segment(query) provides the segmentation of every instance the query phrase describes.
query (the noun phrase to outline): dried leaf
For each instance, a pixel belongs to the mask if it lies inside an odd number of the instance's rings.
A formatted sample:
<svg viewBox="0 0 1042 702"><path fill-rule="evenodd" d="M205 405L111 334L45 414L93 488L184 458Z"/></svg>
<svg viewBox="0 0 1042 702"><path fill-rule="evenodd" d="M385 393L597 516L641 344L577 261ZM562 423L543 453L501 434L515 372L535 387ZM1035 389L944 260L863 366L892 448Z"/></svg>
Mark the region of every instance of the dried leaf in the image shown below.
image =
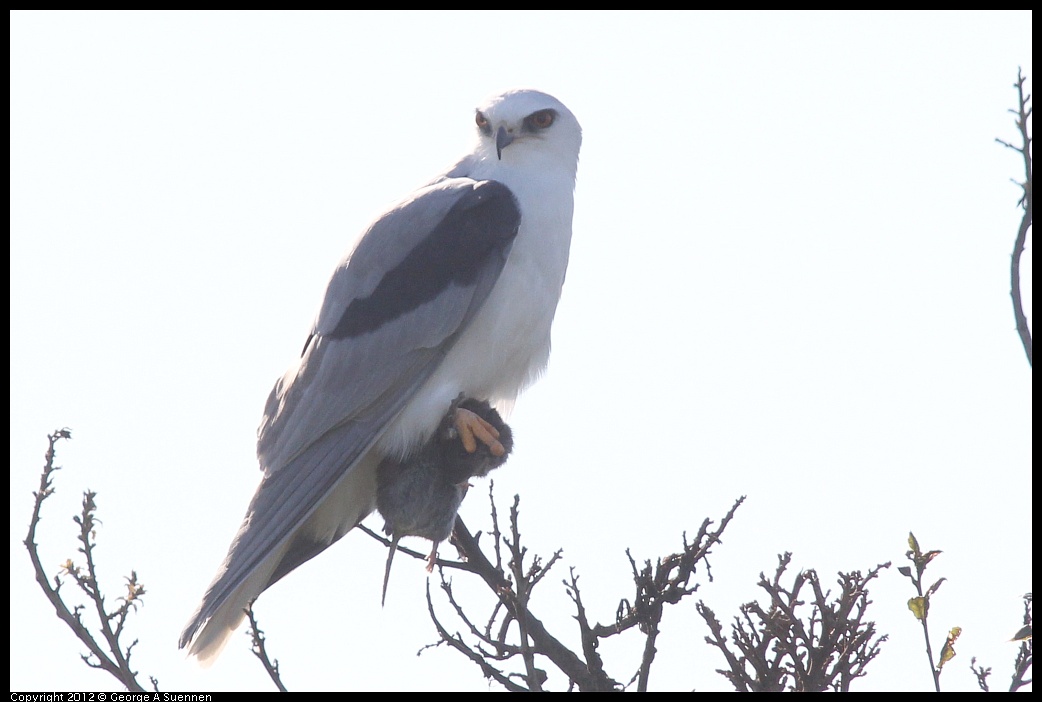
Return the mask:
<svg viewBox="0 0 1042 702"><path fill-rule="evenodd" d="M922 554L921 559L923 565L925 565L932 561L936 556L942 553L940 550L933 550Z"/></svg>
<svg viewBox="0 0 1042 702"><path fill-rule="evenodd" d="M961 627L953 627L949 633L946 641L941 651L938 666L939 671L945 663L955 657L956 653L954 649L954 644L961 634Z"/></svg>
<svg viewBox="0 0 1042 702"><path fill-rule="evenodd" d="M916 618L921 621L925 618L928 611L928 599L925 597L913 597L908 602L908 607Z"/></svg>

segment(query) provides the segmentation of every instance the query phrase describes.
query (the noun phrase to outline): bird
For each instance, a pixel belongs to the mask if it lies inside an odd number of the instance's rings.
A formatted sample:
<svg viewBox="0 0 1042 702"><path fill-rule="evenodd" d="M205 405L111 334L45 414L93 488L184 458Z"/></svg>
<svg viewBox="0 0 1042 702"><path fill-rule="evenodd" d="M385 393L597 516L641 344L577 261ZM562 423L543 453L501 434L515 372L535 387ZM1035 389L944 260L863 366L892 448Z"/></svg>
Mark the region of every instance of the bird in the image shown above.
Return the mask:
<svg viewBox="0 0 1042 702"><path fill-rule="evenodd" d="M348 533L372 512L376 505L378 465L387 458L406 462L431 438L454 401L461 395L509 411L520 392L541 376L549 360L551 327L564 284L569 259L576 177L583 130L573 113L557 98L534 89L513 89L483 100L473 113L473 147L450 168L394 204L375 219L331 275L318 315L301 353L268 395L258 433L257 454L262 478L224 560L180 636L179 646L206 666L212 663L244 618L244 611L263 591ZM479 440L493 450L496 442L483 418L460 412L457 427L469 451Z"/></svg>
<svg viewBox="0 0 1042 702"><path fill-rule="evenodd" d="M505 463L513 448L513 433L498 412L488 402L460 396L455 400L434 434L421 449L404 460L393 457L385 457L377 468L377 485L376 508L385 521L384 532L392 537L386 563L381 599L384 604L392 562L400 539L405 536L418 536L433 541L427 563L427 571L431 573L436 562L438 545L452 534L458 510L469 488L471 478L482 477ZM459 430L461 412L471 412L491 427L491 439L471 440Z"/></svg>

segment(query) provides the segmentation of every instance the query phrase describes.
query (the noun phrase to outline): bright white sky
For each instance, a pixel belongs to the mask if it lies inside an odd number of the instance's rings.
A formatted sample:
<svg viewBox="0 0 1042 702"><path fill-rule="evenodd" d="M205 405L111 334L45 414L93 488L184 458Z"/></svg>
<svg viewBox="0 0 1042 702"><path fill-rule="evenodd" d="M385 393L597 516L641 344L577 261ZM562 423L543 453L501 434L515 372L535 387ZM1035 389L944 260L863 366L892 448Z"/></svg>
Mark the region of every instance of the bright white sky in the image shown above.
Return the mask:
<svg viewBox="0 0 1042 702"><path fill-rule="evenodd" d="M947 579L930 609L935 650L953 624L965 630L942 680L946 689L974 690L970 657L994 667L995 687L1008 685L1024 593L1031 590L1031 372L1014 329L1009 294L1009 258L1017 225L1021 161L993 140L1017 138L1010 114L1018 65L1032 77L1031 13L305 13L15 12L11 32L11 690L114 690L116 682L79 661L82 649L37 591L22 541L49 431L72 427L39 537L48 569L76 554L74 515L84 488L98 491L100 562L110 602L121 593L122 576L136 569L149 594L132 627L135 668L170 690L272 689L241 634L205 672L177 652L177 636L222 558L257 482L254 435L270 386L298 354L331 271L371 217L454 161L471 143L473 106L484 96L514 86L538 87L565 101L584 126L569 276L556 320L551 368L514 411L517 453L495 476L502 509L520 492L526 545L545 556L563 547L564 561L540 588L534 609L569 644L577 640L562 580L575 565L590 615L606 624L631 590L625 547L641 560L672 552L707 517L720 518L740 494L749 496L713 557L714 583L699 575L700 597L727 622L784 550L831 585L835 572L895 563L872 588L871 616L891 639L856 689L931 689L920 628L906 608L912 586L899 575L909 530L942 554L926 574ZM437 636L425 613L423 564L399 557L384 610L378 607L385 549L354 532L261 597L257 611L291 689L487 689L477 667L445 649L414 654ZM667 613L652 689L729 689L693 599ZM639 636L605 647L614 676L626 681L639 661ZM463 514L475 528L488 520L483 486L464 503Z"/></svg>

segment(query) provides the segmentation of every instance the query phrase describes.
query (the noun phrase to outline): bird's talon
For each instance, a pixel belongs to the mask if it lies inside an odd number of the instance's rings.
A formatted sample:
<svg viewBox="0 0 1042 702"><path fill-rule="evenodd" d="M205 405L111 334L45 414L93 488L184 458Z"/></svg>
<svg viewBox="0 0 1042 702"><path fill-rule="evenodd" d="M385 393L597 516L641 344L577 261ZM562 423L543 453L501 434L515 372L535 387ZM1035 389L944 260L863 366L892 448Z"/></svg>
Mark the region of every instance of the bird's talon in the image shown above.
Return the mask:
<svg viewBox="0 0 1042 702"><path fill-rule="evenodd" d="M475 453L478 441L488 447L490 453L494 456L503 456L506 452L504 446L498 440L500 433L495 427L472 411L462 408L457 408L455 413L454 424L464 448L469 453Z"/></svg>

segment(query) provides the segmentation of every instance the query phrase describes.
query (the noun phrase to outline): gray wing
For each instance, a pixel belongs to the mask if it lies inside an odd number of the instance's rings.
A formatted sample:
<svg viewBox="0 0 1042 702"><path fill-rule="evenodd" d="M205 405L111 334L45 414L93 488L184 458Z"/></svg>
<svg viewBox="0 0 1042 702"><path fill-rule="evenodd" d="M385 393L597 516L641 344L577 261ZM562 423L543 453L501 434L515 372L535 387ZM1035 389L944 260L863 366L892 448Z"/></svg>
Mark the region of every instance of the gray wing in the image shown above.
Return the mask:
<svg viewBox="0 0 1042 702"><path fill-rule="evenodd" d="M342 517L350 525L323 537L300 533L317 508L354 470L390 423L437 366L487 298L502 269L520 223L520 213L510 189L498 182L458 178L443 180L422 189L378 219L332 276L319 316L297 366L277 382L267 402L259 433L258 456L265 475L224 563L179 642L201 656L223 643L224 629L237 627L243 606L283 575L321 551L369 513L376 495L362 495L356 502L361 513ZM199 629L211 619L216 630L209 637Z"/></svg>

